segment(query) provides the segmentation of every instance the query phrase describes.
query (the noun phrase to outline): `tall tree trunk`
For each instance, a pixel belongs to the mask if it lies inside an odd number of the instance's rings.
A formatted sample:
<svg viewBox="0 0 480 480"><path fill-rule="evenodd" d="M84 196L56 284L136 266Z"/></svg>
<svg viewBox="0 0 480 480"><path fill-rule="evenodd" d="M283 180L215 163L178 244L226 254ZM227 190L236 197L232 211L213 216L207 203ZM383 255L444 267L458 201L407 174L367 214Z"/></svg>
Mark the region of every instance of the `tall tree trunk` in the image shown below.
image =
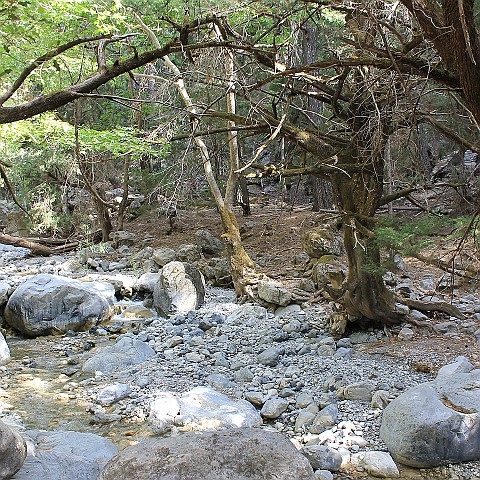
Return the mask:
<svg viewBox="0 0 480 480"><path fill-rule="evenodd" d="M211 158L207 146L201 137L195 135L193 139L200 153L207 182L220 215L224 232L223 237L226 244L226 252L230 267L235 290L238 296L245 296L252 297L250 284L255 283L256 276L253 262L245 251L242 243L238 223L233 208L233 204L235 196L235 188L238 177L239 163L239 157L236 131L234 121L228 121L229 133L230 163L229 174L224 197L222 194L213 171ZM196 131L199 123L198 116L200 112L193 102L186 88L182 73L167 55L166 56L162 58L165 64L175 76L175 85L191 117L191 124L192 132ZM226 50L226 69L228 86L227 93L227 108L229 113L235 113L235 81L233 52ZM152 30L148 28L138 15L135 15L140 25L159 49L160 43ZM221 36L221 32L216 29L217 36Z"/></svg>
<svg viewBox="0 0 480 480"><path fill-rule="evenodd" d="M331 209L333 205L333 196L331 183L326 180L312 176L310 182L312 187L313 203L313 211L319 212L322 209ZM302 53L304 64L309 64L318 61L318 40L319 34L317 26L308 21L302 28ZM320 115L323 111L324 106L321 101L312 97L308 97L307 102L307 110L306 114L310 122L314 125L319 126L323 123Z"/></svg>

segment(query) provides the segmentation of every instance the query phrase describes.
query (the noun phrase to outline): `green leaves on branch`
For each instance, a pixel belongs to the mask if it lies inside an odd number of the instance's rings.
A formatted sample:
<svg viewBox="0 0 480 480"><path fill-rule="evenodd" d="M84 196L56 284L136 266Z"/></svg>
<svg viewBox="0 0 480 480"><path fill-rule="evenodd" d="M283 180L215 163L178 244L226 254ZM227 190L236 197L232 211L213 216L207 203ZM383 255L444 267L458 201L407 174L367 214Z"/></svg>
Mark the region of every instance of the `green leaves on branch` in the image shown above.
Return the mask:
<svg viewBox="0 0 480 480"><path fill-rule="evenodd" d="M18 122L1 126L0 133L4 143L19 145L28 148L62 149L66 153L73 153L76 143L75 134L73 125L58 119L52 114L45 114L33 120ZM81 125L79 129L79 141L80 153L89 154L109 152L112 158L119 158L128 154L132 160L137 159L144 155L165 156L168 152L168 144L150 143L143 138L142 133L135 129L127 127L120 127L110 130L95 130Z"/></svg>

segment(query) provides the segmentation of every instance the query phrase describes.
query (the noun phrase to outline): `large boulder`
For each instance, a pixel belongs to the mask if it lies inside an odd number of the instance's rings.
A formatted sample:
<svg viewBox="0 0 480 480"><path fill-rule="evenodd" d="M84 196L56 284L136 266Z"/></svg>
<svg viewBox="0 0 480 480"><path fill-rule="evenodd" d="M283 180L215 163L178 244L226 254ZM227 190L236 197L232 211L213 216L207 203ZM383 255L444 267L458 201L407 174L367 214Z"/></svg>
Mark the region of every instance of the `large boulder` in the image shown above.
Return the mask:
<svg viewBox="0 0 480 480"><path fill-rule="evenodd" d="M94 325L108 319L113 315L114 289L110 284L102 282L84 282L54 275L42 274L31 278L19 286L10 297L5 309L4 316L8 324L28 336L34 336L63 333L69 330L80 331L87 330Z"/></svg>
<svg viewBox="0 0 480 480"><path fill-rule="evenodd" d="M86 373L92 373L99 371L106 373L124 369L131 365L141 363L156 355L155 351L147 344L127 335L118 337L116 344L99 349L96 353L85 362L82 370Z"/></svg>
<svg viewBox="0 0 480 480"><path fill-rule="evenodd" d="M140 480L294 480L315 480L315 475L306 458L301 455L287 438L278 433L269 432L255 428L246 428L219 432L186 433L166 438L152 438L125 449L115 458L110 461L100 476L98 480L115 480L119 479Z"/></svg>
<svg viewBox="0 0 480 480"><path fill-rule="evenodd" d="M233 401L225 395L209 387L197 387L180 396L169 393L159 394L152 403L150 409L150 421L160 431L165 431L176 425L189 430L203 430L227 428L252 427L259 427L262 423L261 417L255 408L248 402L244 400Z"/></svg>
<svg viewBox="0 0 480 480"><path fill-rule="evenodd" d="M108 439L91 433L85 433L70 431L54 431L50 432L40 431L28 431L27 433L31 439L28 456L23 466L13 478L15 480L65 480L69 479L82 480L95 480L108 461L118 453L117 447Z"/></svg>
<svg viewBox="0 0 480 480"><path fill-rule="evenodd" d="M27 454L26 444L22 436L0 420L0 479L9 479L20 469L24 462Z"/></svg>
<svg viewBox="0 0 480 480"><path fill-rule="evenodd" d="M460 357L457 362L442 368L434 381L421 384L409 390L390 403L384 410L380 435L395 460L406 465L422 468L429 468L452 463L480 460L480 369L475 370L467 359Z"/></svg>
<svg viewBox="0 0 480 480"><path fill-rule="evenodd" d="M153 296L155 309L162 315L167 316L174 313L186 313L197 308L203 304L205 295L205 286L203 277L199 270L191 264L176 261L166 264L163 268L158 281L155 286Z"/></svg>

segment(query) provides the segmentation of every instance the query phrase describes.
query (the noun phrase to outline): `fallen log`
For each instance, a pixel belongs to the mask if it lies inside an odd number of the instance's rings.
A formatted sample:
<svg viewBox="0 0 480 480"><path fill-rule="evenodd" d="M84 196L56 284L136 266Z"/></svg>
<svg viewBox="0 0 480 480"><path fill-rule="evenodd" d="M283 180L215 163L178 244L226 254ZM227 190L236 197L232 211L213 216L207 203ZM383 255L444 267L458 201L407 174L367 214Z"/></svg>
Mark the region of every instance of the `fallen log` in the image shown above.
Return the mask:
<svg viewBox="0 0 480 480"><path fill-rule="evenodd" d="M4 234L0 234L0 243L3 244L26 248L31 250L33 254L44 256L48 256L66 252L74 250L78 246L78 242L72 242L61 245L54 247L49 247L36 242L31 241L27 239L20 237L15 237L10 235Z"/></svg>

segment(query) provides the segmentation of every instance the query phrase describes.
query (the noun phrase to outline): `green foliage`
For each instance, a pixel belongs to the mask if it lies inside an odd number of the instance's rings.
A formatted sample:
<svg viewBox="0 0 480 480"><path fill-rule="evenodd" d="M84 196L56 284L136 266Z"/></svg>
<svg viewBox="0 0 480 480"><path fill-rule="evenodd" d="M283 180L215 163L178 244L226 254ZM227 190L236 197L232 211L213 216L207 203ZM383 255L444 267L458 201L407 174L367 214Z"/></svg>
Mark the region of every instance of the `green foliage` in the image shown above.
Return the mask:
<svg viewBox="0 0 480 480"><path fill-rule="evenodd" d="M463 235L470 220L468 217L461 217L451 218L446 216L426 215L413 220L412 219L404 220L398 217L382 217L378 227L375 230L377 244L382 248L389 249L405 255L410 255L420 251L422 249L434 246L436 240L441 237L447 240L458 238Z"/></svg>

